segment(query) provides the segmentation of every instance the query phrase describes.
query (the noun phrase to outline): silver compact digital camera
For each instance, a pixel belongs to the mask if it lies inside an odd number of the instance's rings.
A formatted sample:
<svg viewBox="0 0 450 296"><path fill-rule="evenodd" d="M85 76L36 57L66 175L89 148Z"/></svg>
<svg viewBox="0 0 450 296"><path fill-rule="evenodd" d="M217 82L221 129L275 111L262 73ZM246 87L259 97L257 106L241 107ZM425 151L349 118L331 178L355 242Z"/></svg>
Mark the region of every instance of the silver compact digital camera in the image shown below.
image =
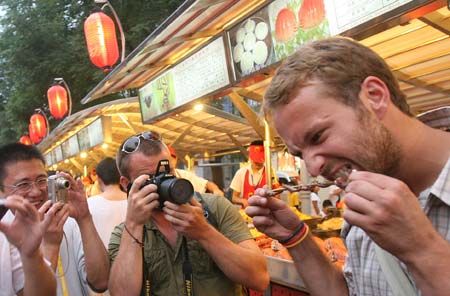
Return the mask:
<svg viewBox="0 0 450 296"><path fill-rule="evenodd" d="M63 177L55 175L53 175L48 177L48 193L49 199L53 202L51 203L61 202L66 203L68 194L68 190L70 189L70 184L69 180Z"/></svg>

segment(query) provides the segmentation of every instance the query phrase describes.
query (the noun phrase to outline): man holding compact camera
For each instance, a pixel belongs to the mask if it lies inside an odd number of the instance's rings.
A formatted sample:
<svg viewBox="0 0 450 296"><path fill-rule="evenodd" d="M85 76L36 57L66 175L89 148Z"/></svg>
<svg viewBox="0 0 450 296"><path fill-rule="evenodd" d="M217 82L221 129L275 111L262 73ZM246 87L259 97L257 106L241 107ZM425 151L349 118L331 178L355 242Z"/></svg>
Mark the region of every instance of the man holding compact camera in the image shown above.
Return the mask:
<svg viewBox="0 0 450 296"><path fill-rule="evenodd" d="M0 182L3 196L15 194L20 195L34 206L43 216L45 212L55 212L53 219L43 236L42 248L44 256L50 263L53 271L57 271L57 295L89 295L88 283L94 290L103 291L107 288L109 272L109 262L107 253L95 229L87 204L82 182L75 182L69 174L59 173L57 178L52 178L50 184L48 179L43 156L35 146L29 146L18 143L11 143L0 147ZM53 203L48 202L48 191L53 193L54 198L58 201ZM69 214L72 218L68 219Z"/></svg>
<svg viewBox="0 0 450 296"><path fill-rule="evenodd" d="M109 288L112 295L209 295L246 295L243 286L262 291L267 287L269 280L264 256L262 255L237 210L227 199L208 194L194 194L198 198L193 198L193 189L191 184L175 177L169 164L170 154L168 148L162 141L158 133L150 131L130 137L121 145L117 155L117 165L121 175L121 186L128 189L128 208L125 222L118 226L112 234L109 246L109 250L112 266Z"/></svg>

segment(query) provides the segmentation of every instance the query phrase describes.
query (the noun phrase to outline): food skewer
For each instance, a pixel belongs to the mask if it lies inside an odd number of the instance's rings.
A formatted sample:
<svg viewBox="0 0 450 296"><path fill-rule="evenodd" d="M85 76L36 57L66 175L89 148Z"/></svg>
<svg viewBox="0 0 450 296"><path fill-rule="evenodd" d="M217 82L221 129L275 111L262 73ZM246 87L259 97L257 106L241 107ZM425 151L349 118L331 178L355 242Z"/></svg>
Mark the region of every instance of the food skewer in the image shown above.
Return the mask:
<svg viewBox="0 0 450 296"><path fill-rule="evenodd" d="M281 193L287 190L291 192L307 191L311 191L315 187L325 188L330 186L335 185L343 189L347 186L348 182L348 178L352 171L356 171L348 167L344 167L340 172L338 178L333 181L329 181L319 182L315 181L309 184L289 185L284 184L280 188L269 190L267 193L268 196L273 196Z"/></svg>
<svg viewBox="0 0 450 296"><path fill-rule="evenodd" d="M328 181L326 182L314 182L309 184L289 185L283 184L282 187L275 189L269 190L267 193L268 196L273 196L283 192L287 190L291 192L308 191L312 191L313 188L317 186L317 187L324 188L328 187L332 185L336 185L340 187L342 186L337 182Z"/></svg>

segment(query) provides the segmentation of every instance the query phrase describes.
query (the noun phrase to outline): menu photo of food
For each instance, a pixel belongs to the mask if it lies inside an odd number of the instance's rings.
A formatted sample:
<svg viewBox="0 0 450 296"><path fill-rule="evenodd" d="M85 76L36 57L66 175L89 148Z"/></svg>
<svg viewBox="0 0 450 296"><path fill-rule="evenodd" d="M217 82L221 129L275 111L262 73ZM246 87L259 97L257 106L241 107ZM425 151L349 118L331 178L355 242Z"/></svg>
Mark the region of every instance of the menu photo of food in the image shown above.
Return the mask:
<svg viewBox="0 0 450 296"><path fill-rule="evenodd" d="M237 79L246 76L267 66L273 63L273 49L272 40L270 34L269 22L267 9L263 9L242 22L229 31L229 35L231 46L231 53L233 60L236 76Z"/></svg>
<svg viewBox="0 0 450 296"><path fill-rule="evenodd" d="M152 81L140 89L139 92L140 105L142 117L143 122L146 122L156 116L158 116L174 108L175 106L175 96L173 76L171 72L172 71L168 71L153 81Z"/></svg>
<svg viewBox="0 0 450 296"><path fill-rule="evenodd" d="M271 32L272 41L274 46L275 57L276 61L283 59L295 52L297 48L308 41L322 39L330 36L328 21L326 17L325 0L276 0L268 6L268 10Z"/></svg>

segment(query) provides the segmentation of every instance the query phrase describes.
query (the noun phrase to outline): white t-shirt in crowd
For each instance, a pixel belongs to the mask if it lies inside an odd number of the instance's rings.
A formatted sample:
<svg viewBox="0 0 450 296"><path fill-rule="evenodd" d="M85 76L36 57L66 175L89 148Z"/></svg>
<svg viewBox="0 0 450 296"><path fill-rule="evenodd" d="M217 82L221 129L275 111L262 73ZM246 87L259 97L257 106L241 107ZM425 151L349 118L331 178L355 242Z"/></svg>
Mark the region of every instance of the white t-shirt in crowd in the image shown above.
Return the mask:
<svg viewBox="0 0 450 296"><path fill-rule="evenodd" d="M312 192L310 193L311 207L311 214L314 215L319 216L322 208L321 203L321 201L319 195L314 192ZM313 205L313 201L317 201L317 204L319 209L319 213L316 213Z"/></svg>
<svg viewBox="0 0 450 296"><path fill-rule="evenodd" d="M127 209L127 199L121 200L109 200L105 199L102 195L91 196L88 200L87 199L90 212L92 216L95 227L101 239L104 244L107 251L110 237L112 232L116 226L125 221Z"/></svg>
<svg viewBox="0 0 450 296"><path fill-rule="evenodd" d="M0 231L0 296L12 296L16 295L19 291L23 289L24 285L24 276L20 254L18 250L14 245L10 244L5 235ZM8 211L2 219L2 222L10 223L14 218L14 216L11 211Z"/></svg>
<svg viewBox="0 0 450 296"><path fill-rule="evenodd" d="M205 193L206 191L206 184L209 181L196 175L195 174L188 171L179 169L175 169L175 175L179 178L183 178L189 180L192 184L194 188L194 191L201 193Z"/></svg>
<svg viewBox="0 0 450 296"><path fill-rule="evenodd" d="M242 197L244 186L244 181L247 170L249 171L249 184L253 186L257 186L260 182L262 180L262 176L264 169L264 167L257 171L258 172L254 172L251 168L251 164L249 164L239 169L235 174L230 185L230 187L233 191L240 192L240 196Z"/></svg>

